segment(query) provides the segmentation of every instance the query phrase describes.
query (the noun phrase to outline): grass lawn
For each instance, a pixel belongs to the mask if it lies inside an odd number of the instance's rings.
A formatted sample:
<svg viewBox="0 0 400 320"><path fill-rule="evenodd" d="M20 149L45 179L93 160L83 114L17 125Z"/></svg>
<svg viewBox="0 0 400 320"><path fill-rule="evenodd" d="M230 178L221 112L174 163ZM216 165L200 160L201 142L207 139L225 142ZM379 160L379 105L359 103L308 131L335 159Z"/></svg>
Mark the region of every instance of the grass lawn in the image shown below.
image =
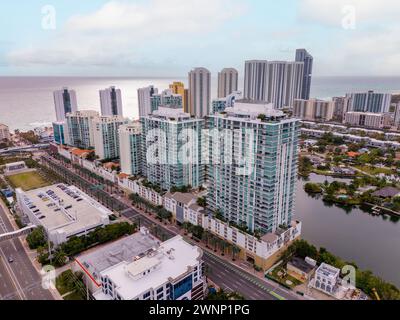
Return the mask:
<svg viewBox="0 0 400 320"><path fill-rule="evenodd" d="M31 172L21 173L16 175L8 176L7 178L12 186L15 188L20 188L26 191L43 187L48 186L49 184L46 180L39 175L40 174L34 171L33 171Z"/></svg>
<svg viewBox="0 0 400 320"><path fill-rule="evenodd" d="M56 278L56 287L61 296L66 295L64 294L70 293L62 298L65 300L84 300L80 291L76 289L76 285L73 280L75 276L71 270L66 270ZM83 287L83 282L82 285Z"/></svg>
<svg viewBox="0 0 400 320"><path fill-rule="evenodd" d="M286 274L283 278L278 275L279 270L280 271L282 272L287 271L281 266L277 266L270 274L269 272L269 276L274 278L276 281L291 287L292 288L296 287L296 286L301 284L301 282L288 274ZM285 282L288 280L293 283L290 285L287 283Z"/></svg>
<svg viewBox="0 0 400 320"><path fill-rule="evenodd" d="M393 173L391 169L389 168L383 168L367 166L367 165L362 166L358 165L359 166L355 166L356 168L361 170L367 173L372 175L376 175L381 173L386 174L391 174Z"/></svg>
<svg viewBox="0 0 400 320"><path fill-rule="evenodd" d="M63 295L71 291L66 284L62 281L61 277L58 277L56 280L56 287L60 294L61 295Z"/></svg>

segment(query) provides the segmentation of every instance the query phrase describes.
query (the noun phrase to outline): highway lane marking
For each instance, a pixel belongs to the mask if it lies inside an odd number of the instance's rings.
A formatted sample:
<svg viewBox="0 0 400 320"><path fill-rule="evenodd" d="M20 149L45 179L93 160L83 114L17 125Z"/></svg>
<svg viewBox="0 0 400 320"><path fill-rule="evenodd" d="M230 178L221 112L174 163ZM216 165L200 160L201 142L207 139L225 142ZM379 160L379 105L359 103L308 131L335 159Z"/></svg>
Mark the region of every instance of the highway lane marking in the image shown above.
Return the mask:
<svg viewBox="0 0 400 320"><path fill-rule="evenodd" d="M9 274L10 278L13 282L14 286L22 300L27 299L27 298L21 285L19 282L17 277L13 269L10 265L8 265L6 261L7 261L5 254L2 248L0 246L0 251L1 255L4 259L4 265L6 270ZM2 227L4 232L8 232L8 230L0 213L0 224ZM5 243L11 244L14 249L14 251L18 254L19 252L16 247L14 240L9 240ZM19 270L19 274L22 275L24 274L20 268ZM0 211L6 215L6 214L3 209ZM22 262L21 266L22 265L26 268ZM19 257L18 255L17 262ZM26 278L25 281L26 283Z"/></svg>
<svg viewBox="0 0 400 320"><path fill-rule="evenodd" d="M7 259L1 247L0 250L0 254L4 260L3 263L8 274L9 274L10 278L13 283L16 290L22 301L23 299L24 301L24 295L26 300L26 296L23 294L24 293L19 291L21 290L22 291L22 288L18 282L16 277L13 271L7 263Z"/></svg>

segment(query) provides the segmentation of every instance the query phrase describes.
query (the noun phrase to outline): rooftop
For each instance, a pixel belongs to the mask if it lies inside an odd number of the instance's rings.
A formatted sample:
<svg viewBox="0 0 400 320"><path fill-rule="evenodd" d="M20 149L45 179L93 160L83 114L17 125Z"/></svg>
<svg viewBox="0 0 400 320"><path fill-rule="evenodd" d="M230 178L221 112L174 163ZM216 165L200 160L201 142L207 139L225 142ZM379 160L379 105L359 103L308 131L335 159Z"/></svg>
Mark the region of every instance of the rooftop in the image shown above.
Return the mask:
<svg viewBox="0 0 400 320"><path fill-rule="evenodd" d="M177 236L162 243L158 250L133 262L129 262L125 261L102 272L102 276L108 276L116 286L116 290L120 296L127 300L133 299L151 288L157 288L173 279L178 279L192 269L192 267L197 266L202 256L202 250L185 242L181 236ZM141 271L142 277L138 272Z"/></svg>
<svg viewBox="0 0 400 320"><path fill-rule="evenodd" d="M87 150L76 148L75 148L71 150L71 153L76 156L81 157L85 157L83 156L87 155L92 152L91 150Z"/></svg>
<svg viewBox="0 0 400 320"><path fill-rule="evenodd" d="M156 250L159 246L160 242L155 238L149 234L147 234L140 232L134 234L116 241L103 247L94 249L90 252L80 256L77 259L84 268L97 280L101 272L124 261L129 262L133 261L136 257L142 257L151 251Z"/></svg>
<svg viewBox="0 0 400 320"><path fill-rule="evenodd" d="M73 233L86 227L102 223L112 212L74 186L67 186L63 184L59 184L24 192L19 188L17 191L23 194L25 203L29 206L36 206L30 210L40 219L42 225L49 231L61 229L68 233Z"/></svg>
<svg viewBox="0 0 400 320"><path fill-rule="evenodd" d="M197 197L194 195L190 193L185 193L177 192L173 193L169 192L164 196L170 198L171 198L177 201L178 202L188 205L192 202L197 200Z"/></svg>
<svg viewBox="0 0 400 320"><path fill-rule="evenodd" d="M223 114L217 114L213 116L220 117L231 118L236 120L239 119L246 121L253 121L259 123L265 121L287 121L289 122L298 121L297 119L293 118L288 119L283 111L275 109L272 103L268 103L263 101L254 101L242 99L236 101L233 107L226 108ZM264 120L259 118L260 114L264 116Z"/></svg>
<svg viewBox="0 0 400 320"><path fill-rule="evenodd" d="M325 263L322 263L318 268L316 272L322 274L327 277L334 278L338 277L340 273L340 269L337 268L332 266Z"/></svg>
<svg viewBox="0 0 400 320"><path fill-rule="evenodd" d="M293 259L289 261L290 264L300 270L308 274L310 272L315 268L309 264L303 259L298 257L294 257Z"/></svg>
<svg viewBox="0 0 400 320"><path fill-rule="evenodd" d="M272 243L278 239L278 236L274 233L268 233L264 235L261 238L261 240L265 242Z"/></svg>
<svg viewBox="0 0 400 320"><path fill-rule="evenodd" d="M390 197L394 197L400 194L400 190L394 187L389 186L381 189L371 194L374 196L386 198Z"/></svg>
<svg viewBox="0 0 400 320"><path fill-rule="evenodd" d="M157 110L153 111L153 113L152 114L156 116L167 117L175 117L180 118L178 117L190 118L190 114L186 113L181 109L172 108L160 106Z"/></svg>

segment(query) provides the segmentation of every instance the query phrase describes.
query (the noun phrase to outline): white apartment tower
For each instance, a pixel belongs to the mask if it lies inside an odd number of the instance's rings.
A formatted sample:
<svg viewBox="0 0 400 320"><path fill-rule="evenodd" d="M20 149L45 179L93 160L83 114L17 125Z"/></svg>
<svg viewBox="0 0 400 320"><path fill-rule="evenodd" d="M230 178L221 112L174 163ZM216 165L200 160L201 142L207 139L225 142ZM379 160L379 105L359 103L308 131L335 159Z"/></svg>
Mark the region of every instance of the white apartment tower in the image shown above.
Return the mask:
<svg viewBox="0 0 400 320"><path fill-rule="evenodd" d="M135 122L130 124L120 126L119 129L120 159L121 171L126 174L133 175L137 175L141 173L141 129L140 122Z"/></svg>
<svg viewBox="0 0 400 320"><path fill-rule="evenodd" d="M123 116L122 105L121 90L116 88L112 86L112 87L102 90L99 91L100 99L101 111L101 115L104 116Z"/></svg>
<svg viewBox="0 0 400 320"><path fill-rule="evenodd" d="M220 72L218 74L218 98L224 98L236 91L238 90L238 72L236 69L232 68L225 68Z"/></svg>
<svg viewBox="0 0 400 320"><path fill-rule="evenodd" d="M99 113L95 111L89 110L81 110L83 111L78 111L66 114L66 123L68 135L68 141L69 145L79 148L83 149L94 148L94 120L99 119Z"/></svg>
<svg viewBox="0 0 400 320"><path fill-rule="evenodd" d="M151 98L154 94L158 94L158 89L151 85L150 86L138 89L138 99L139 117L142 117L147 116L152 113L151 102Z"/></svg>
<svg viewBox="0 0 400 320"><path fill-rule="evenodd" d="M141 118L142 132L142 162L142 174L146 177L148 181L159 186L165 190L170 190L171 187L181 187L190 185L195 188L203 185L205 172L205 168L201 161L202 133L205 123L204 119L194 118L189 114L183 112L182 110L164 107L161 107L148 116ZM184 149L187 147L191 149Z"/></svg>
<svg viewBox="0 0 400 320"><path fill-rule="evenodd" d="M95 152L99 159L112 159L119 158L120 152L120 144L118 132L120 126L128 124L128 120L123 118L122 116L102 116L98 118L93 120L93 131Z"/></svg>
<svg viewBox="0 0 400 320"><path fill-rule="evenodd" d="M202 118L208 115L210 111L211 99L211 75L210 71L205 68L199 68L192 69L189 73L189 110L191 115L198 118Z"/></svg>
<svg viewBox="0 0 400 320"><path fill-rule="evenodd" d="M208 202L211 210L219 210L226 220L238 226L243 226L253 232L257 231L261 234L273 233L281 226L291 226L294 207L295 186L297 179L297 150L300 120L293 118L287 118L282 111L273 109L272 104L250 102L246 100L238 100L232 108L226 108L224 113L209 115L208 120L208 127L220 132L219 136L213 136L209 143L211 147L211 164L207 168L208 180Z"/></svg>
<svg viewBox="0 0 400 320"><path fill-rule="evenodd" d="M257 101L263 101L273 103L276 109L281 109L285 107L292 107L295 99L300 99L302 94L302 89L304 69L304 62L271 61L261 60L253 60L245 62L245 67L244 98L247 99Z"/></svg>
<svg viewBox="0 0 400 320"><path fill-rule="evenodd" d="M77 111L77 101L76 92L65 87L61 90L54 91L53 93L55 108L57 122L66 120L66 114L69 113Z"/></svg>

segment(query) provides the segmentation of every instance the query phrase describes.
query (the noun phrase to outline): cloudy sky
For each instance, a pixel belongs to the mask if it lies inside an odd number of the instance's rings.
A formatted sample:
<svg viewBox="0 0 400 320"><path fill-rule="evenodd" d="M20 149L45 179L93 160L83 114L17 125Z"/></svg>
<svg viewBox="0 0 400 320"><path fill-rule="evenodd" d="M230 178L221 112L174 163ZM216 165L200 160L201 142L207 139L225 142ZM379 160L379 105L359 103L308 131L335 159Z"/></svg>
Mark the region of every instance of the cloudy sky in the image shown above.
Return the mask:
<svg viewBox="0 0 400 320"><path fill-rule="evenodd" d="M295 48L304 47L315 57L315 75L357 75L400 76L400 1L396 0L177 0L21 0L3 0L0 12L0 75L13 75L152 76L184 76L191 67L204 66L215 72L224 67L235 67L242 71L245 59L293 60Z"/></svg>

